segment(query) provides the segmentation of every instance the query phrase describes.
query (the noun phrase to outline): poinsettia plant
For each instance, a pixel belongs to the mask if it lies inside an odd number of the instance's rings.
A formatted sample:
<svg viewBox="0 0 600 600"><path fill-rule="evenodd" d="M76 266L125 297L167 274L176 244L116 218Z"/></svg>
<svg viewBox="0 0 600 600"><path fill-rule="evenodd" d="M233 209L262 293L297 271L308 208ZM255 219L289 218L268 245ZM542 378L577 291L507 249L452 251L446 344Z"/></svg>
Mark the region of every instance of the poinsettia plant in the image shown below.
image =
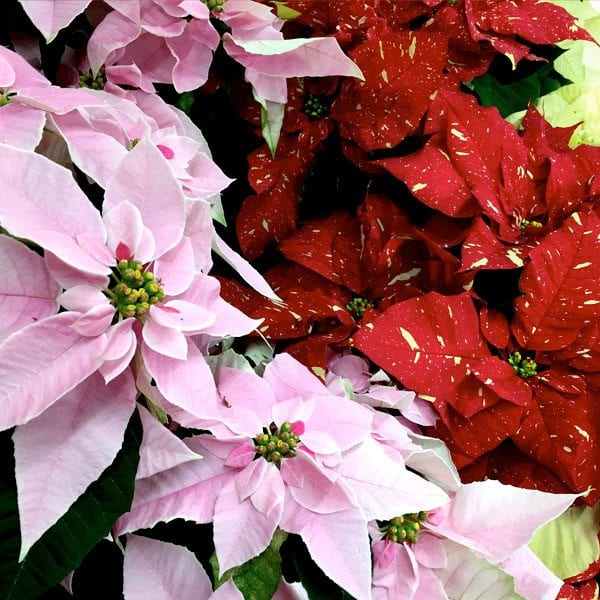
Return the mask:
<svg viewBox="0 0 600 600"><path fill-rule="evenodd" d="M559 48L594 48L596 24L591 3L569 12L561 0L349 0L345 2L241 0L16 0L2 5L0 60L0 442L0 597L80 597L260 599L342 598L419 600L597 598L600 563L600 474L597 441L600 434L600 286L595 276L600 248L598 148L584 143L578 120L545 120L543 93L569 94L569 56ZM503 117L520 110L519 129Z"/></svg>

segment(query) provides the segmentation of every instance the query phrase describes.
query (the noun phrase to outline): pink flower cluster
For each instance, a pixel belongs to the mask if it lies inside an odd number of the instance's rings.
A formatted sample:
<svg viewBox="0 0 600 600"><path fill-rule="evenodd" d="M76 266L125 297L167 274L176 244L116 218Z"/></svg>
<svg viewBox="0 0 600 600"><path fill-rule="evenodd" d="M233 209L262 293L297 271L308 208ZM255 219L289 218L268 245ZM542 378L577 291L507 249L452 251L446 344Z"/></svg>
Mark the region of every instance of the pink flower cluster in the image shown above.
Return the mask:
<svg viewBox="0 0 600 600"><path fill-rule="evenodd" d="M97 24L84 61L64 65L74 71L83 65L107 80L103 90L54 87L19 55L0 46L0 260L3 276L0 282L0 430L13 428L21 535L21 558L115 459L133 410L139 410L144 431L132 509L115 524L114 536L126 535L124 588L126 599L149 598L149 581L157 581L176 598L242 598L232 579L214 591L200 564L185 548L135 535L134 531L177 518L213 524L215 549L221 575L261 554L279 532L300 535L312 558L328 577L359 600L384 598L432 600L461 597L472 586L490 590L487 600L517 592L534 600L551 600L562 584L526 547L536 530L566 509L575 497L518 489L491 481L462 485L443 443L420 434L419 426L435 423L429 403L395 387L383 373L370 375L367 362L355 355L332 356L324 382L287 354L279 354L257 373L246 359L230 350L215 354L208 351L229 338L244 336L260 325L221 298L219 281L210 274L213 250L227 260L257 291L277 299L266 282L215 233L212 218L219 213L219 194L231 181L213 161L203 135L188 118L156 96L153 83L172 83L179 92L203 85L220 37L212 22L218 20L230 29L222 38L224 50L245 68L245 75L273 128L287 97L287 77L361 74L332 38L283 39L280 19L265 5L249 0L229 0L213 14L198 0L106 0L110 9ZM20 0L30 18L50 40L91 1ZM274 598L306 598L301 584L282 581ZM101 213L77 182L93 182L104 190ZM164 424L173 421L202 431L181 441Z"/></svg>

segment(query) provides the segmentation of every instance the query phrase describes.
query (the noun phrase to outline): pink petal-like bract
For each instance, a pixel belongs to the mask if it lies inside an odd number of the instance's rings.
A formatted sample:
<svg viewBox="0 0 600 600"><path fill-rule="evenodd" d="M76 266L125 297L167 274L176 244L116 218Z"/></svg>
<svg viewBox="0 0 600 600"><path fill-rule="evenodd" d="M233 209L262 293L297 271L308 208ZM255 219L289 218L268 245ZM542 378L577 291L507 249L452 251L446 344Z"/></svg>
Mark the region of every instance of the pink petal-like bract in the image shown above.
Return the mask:
<svg viewBox="0 0 600 600"><path fill-rule="evenodd" d="M84 381L36 418L18 427L13 435L21 536L22 541L20 559L21 561L34 543L68 510L71 505L101 474L113 461L122 444L126 427L135 405L136 391L132 374L128 371L106 386L101 376L96 373Z"/></svg>
<svg viewBox="0 0 600 600"><path fill-rule="evenodd" d="M81 315L77 313L66 312L49 317L25 328L9 337L0 347L0 380L3 384L0 388L0 431L24 423L37 416L94 372L100 364L99 357L106 347L106 336L86 337L74 331L72 327Z"/></svg>
<svg viewBox="0 0 600 600"><path fill-rule="evenodd" d="M180 600L184 598L209 599L212 593L212 587L208 576L192 552L182 546L134 535L127 535L123 579L123 589L125 600Z"/></svg>

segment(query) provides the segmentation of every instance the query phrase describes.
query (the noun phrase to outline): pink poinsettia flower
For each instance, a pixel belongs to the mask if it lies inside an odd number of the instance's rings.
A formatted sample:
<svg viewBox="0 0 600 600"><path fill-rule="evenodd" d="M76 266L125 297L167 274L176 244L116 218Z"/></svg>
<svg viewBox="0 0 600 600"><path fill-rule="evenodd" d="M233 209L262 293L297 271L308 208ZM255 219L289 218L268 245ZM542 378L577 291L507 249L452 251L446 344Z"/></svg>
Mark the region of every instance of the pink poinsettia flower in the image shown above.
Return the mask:
<svg viewBox="0 0 600 600"><path fill-rule="evenodd" d="M107 185L120 163L139 140L147 135L164 156L175 178L179 181L186 196L192 199L207 199L223 190L232 182L212 160L205 140L198 128L183 114L177 112L159 99L142 108L127 98L121 98L102 91L97 91L93 94L104 102L102 107L84 107L53 119L54 123L66 142L71 156L76 165L103 187ZM157 104L163 105L157 110Z"/></svg>
<svg viewBox="0 0 600 600"><path fill-rule="evenodd" d="M166 2L146 0L135 7L109 2L115 9L98 25L88 43L88 56L92 70L96 75L102 65L136 65L147 78L154 82L172 83L179 92L196 89L206 82L213 53L220 41L220 36L210 22L209 8L199 2L173 0ZM346 75L362 77L360 71L352 61L345 56L334 38L314 38L298 40L284 40L280 30L284 22L272 14L271 9L252 0L228 0L214 15L231 27L233 33L224 35L224 49L246 68L246 75L259 97L265 101L285 104L287 100L286 78L300 76Z"/></svg>
<svg viewBox="0 0 600 600"><path fill-rule="evenodd" d="M403 597L409 600L445 600L469 593L469 585L488 600L499 600L517 592L530 600L554 600L562 584L527 547L536 530L559 515L571 505L576 496L565 494L552 494L504 485L493 479L461 486L451 497L451 502L429 513L424 511L402 515L372 528L374 564L373 583L373 599L384 600Z"/></svg>
<svg viewBox="0 0 600 600"><path fill-rule="evenodd" d="M41 140L47 113L64 114L79 106L102 104L101 100L84 90L67 89L54 86L19 55L0 45L0 142L33 151Z"/></svg>
<svg viewBox="0 0 600 600"><path fill-rule="evenodd" d="M356 403L330 394L322 383L303 366L283 353L267 366L263 377L238 369L223 367L216 372L220 402L208 408L201 426L212 431L213 435L201 435L186 442L191 449L204 456L203 460L138 480L131 512L117 523L117 532L122 533L180 517L202 523L213 522L216 553L222 572L248 561L266 548L277 528L301 535L313 558L326 574L358 598L370 598L370 571L367 523L374 518L387 518L399 511L413 510L424 502L434 508L446 502L446 495L441 489L407 470L402 462L394 462L371 434L372 411ZM351 565L340 560L334 546L337 542L354 548ZM242 523L245 534L240 538L239 529Z"/></svg>
<svg viewBox="0 0 600 600"><path fill-rule="evenodd" d="M136 66L147 80L159 83L172 83L178 92L195 90L206 82L213 53L219 43L219 35L209 22L210 14L206 5L201 2L186 0L144 0L136 3L108 2L115 10L107 15L94 31L88 45L88 57L93 73L97 74L102 64L109 68L115 65Z"/></svg>
<svg viewBox="0 0 600 600"><path fill-rule="evenodd" d="M68 171L39 155L5 146L0 149L4 193L0 199L0 221L12 235L32 240L45 250L45 260L53 276L65 289L58 302L68 311L43 319L11 335L0 347L0 371L6 384L0 392L0 426L5 429L37 416L99 368L107 383L125 370L139 346L147 368L160 386L169 387L176 373L186 368L195 370L194 379L185 383L197 392L214 393L214 382L208 366L190 337L197 334L244 335L258 325L214 294L216 280L196 271L193 239L185 234L186 220L184 196L159 150L145 138L131 151L107 185L102 218L79 189ZM169 399L176 405L180 400L192 415L199 411L200 402L180 393ZM40 348L33 356L30 348Z"/></svg>
<svg viewBox="0 0 600 600"><path fill-rule="evenodd" d="M106 100L105 105L97 110L84 108L54 119L54 123L67 144L71 158L78 167L105 188L122 161L139 139L147 135L162 154L184 193L187 217L184 234L193 244L197 270L208 272L212 266L211 249L229 264L258 292L273 299L277 297L263 278L249 263L233 250L217 235L212 223L212 217L223 222L224 217L219 192L231 182L212 160L209 148L201 132L186 115L170 107L158 97L129 91L126 98L119 98L103 92L95 93Z"/></svg>

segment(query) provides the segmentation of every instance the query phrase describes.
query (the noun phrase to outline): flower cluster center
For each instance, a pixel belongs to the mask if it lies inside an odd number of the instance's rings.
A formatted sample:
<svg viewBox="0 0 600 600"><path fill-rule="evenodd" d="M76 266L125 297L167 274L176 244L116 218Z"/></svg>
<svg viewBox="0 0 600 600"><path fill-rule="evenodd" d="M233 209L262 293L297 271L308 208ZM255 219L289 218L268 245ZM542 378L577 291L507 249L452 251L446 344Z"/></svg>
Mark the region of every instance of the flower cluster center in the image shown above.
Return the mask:
<svg viewBox="0 0 600 600"><path fill-rule="evenodd" d="M543 227L543 224L538 221L534 220L530 221L526 220L522 220L519 226L521 230L525 230L527 227L538 228L538 229Z"/></svg>
<svg viewBox="0 0 600 600"><path fill-rule="evenodd" d="M10 103L11 97L15 95L17 93L7 91L3 93L0 93L0 107L6 106Z"/></svg>
<svg viewBox="0 0 600 600"><path fill-rule="evenodd" d="M219 12L222 10L222 7L226 0L202 0L202 2L210 9L208 10Z"/></svg>
<svg viewBox="0 0 600 600"><path fill-rule="evenodd" d="M373 308L373 303L366 299L359 297L357 297L352 299L346 306L347 310L354 313L358 318L362 318L367 308Z"/></svg>
<svg viewBox="0 0 600 600"><path fill-rule="evenodd" d="M327 115L329 107L328 104L318 97L309 92L306 96L305 102L303 108L303 112L308 115L311 120L316 120L321 118Z"/></svg>
<svg viewBox="0 0 600 600"><path fill-rule="evenodd" d="M262 457L269 462L279 464L283 458L291 458L296 456L295 447L300 443L300 439L292 430L291 423L285 421L279 428L273 423L267 428L263 428L263 432L254 438L257 455Z"/></svg>
<svg viewBox="0 0 600 600"><path fill-rule="evenodd" d="M428 513L424 511L416 513L411 513L396 517L386 522L380 527L383 534L383 538L396 543L402 543L406 542L415 543L418 538L418 534L422 527L422 525L427 519Z"/></svg>
<svg viewBox="0 0 600 600"><path fill-rule="evenodd" d="M531 377L537 375L537 364L534 359L527 357L522 357L521 353L517 351L509 356L508 361L518 375L523 378Z"/></svg>
<svg viewBox="0 0 600 600"><path fill-rule="evenodd" d="M79 80L80 87L83 87L98 90L103 90L106 83L106 76L104 68L101 67L98 73L95 78L91 70L86 71L80 75Z"/></svg>
<svg viewBox="0 0 600 600"><path fill-rule="evenodd" d="M126 318L133 317L140 319L144 316L151 306L160 302L165 295L159 280L155 279L153 273L149 271L144 271L141 263L137 261L122 259L112 271L112 279L114 284L110 289L109 295L111 302L122 316Z"/></svg>

